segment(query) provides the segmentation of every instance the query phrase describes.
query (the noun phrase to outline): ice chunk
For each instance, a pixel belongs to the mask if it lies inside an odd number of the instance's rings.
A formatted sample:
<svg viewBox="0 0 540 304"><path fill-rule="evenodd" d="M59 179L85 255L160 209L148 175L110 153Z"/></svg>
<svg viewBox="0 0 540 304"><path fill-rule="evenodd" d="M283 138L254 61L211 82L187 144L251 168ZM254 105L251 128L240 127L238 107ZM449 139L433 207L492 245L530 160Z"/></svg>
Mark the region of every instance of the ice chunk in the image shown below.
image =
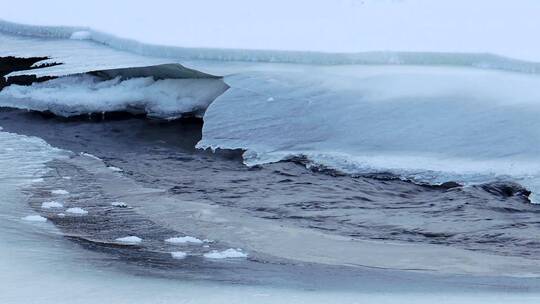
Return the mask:
<svg viewBox="0 0 540 304"><path fill-rule="evenodd" d="M122 202L112 202L111 205L112 206L114 207L125 208L128 206L126 203Z"/></svg>
<svg viewBox="0 0 540 304"><path fill-rule="evenodd" d="M187 255L187 253L185 252L179 251L175 251L177 252L171 252L171 256L175 259L184 259Z"/></svg>
<svg viewBox="0 0 540 304"><path fill-rule="evenodd" d="M45 209L58 208L62 208L63 206L63 204L59 202L55 201L49 201L47 202L43 202L41 206L41 208Z"/></svg>
<svg viewBox="0 0 540 304"><path fill-rule="evenodd" d="M67 213L81 215L85 215L89 212L81 208L77 207L72 207L74 208L68 208L66 211Z"/></svg>
<svg viewBox="0 0 540 304"><path fill-rule="evenodd" d="M187 113L201 116L212 101L229 88L221 79L215 78L180 79L155 79L151 77L137 77L126 79L118 77L108 80L104 80L98 77L89 75L76 75L63 77L39 83L35 83L29 86L11 85L0 91L0 105L4 106L42 111L50 111L61 116L68 116L115 111L125 111L138 114L143 112L155 117L164 118L177 118Z"/></svg>
<svg viewBox="0 0 540 304"><path fill-rule="evenodd" d="M65 190L61 189L57 189L55 190L50 190L51 194L56 195L65 195L69 194L69 192Z"/></svg>
<svg viewBox="0 0 540 304"><path fill-rule="evenodd" d="M64 213L58 213L57 216L62 218L66 216L65 215Z"/></svg>
<svg viewBox="0 0 540 304"><path fill-rule="evenodd" d="M166 239L165 242L175 244L192 243L199 244L203 243L203 241L197 238L190 236L185 236L183 237L175 237Z"/></svg>
<svg viewBox="0 0 540 304"><path fill-rule="evenodd" d="M237 258L247 258L245 257L249 256L240 249L235 249L231 248L223 251L218 251L214 250L210 252L203 255L205 258L212 259L216 259Z"/></svg>
<svg viewBox="0 0 540 304"><path fill-rule="evenodd" d="M46 222L47 220L48 219L39 215L30 215L22 218L22 219L26 221L37 222Z"/></svg>
<svg viewBox="0 0 540 304"><path fill-rule="evenodd" d="M124 171L120 168L113 166L108 166L107 168L113 171L117 172L121 172Z"/></svg>
<svg viewBox="0 0 540 304"><path fill-rule="evenodd" d="M118 238L115 240L121 243L128 244L140 244L142 241L142 239L136 236L128 236L124 237Z"/></svg>
<svg viewBox="0 0 540 304"><path fill-rule="evenodd" d="M35 178L37 179L32 179L31 182L34 183L39 183L44 181L44 179L42 178Z"/></svg>

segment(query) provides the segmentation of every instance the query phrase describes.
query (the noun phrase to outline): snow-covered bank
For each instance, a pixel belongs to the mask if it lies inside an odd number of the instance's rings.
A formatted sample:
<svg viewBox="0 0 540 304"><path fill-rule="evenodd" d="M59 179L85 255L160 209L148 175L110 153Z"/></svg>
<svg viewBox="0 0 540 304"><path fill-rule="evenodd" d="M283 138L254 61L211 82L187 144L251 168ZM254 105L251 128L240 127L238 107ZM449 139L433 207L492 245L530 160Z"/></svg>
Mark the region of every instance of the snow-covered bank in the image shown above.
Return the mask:
<svg viewBox="0 0 540 304"><path fill-rule="evenodd" d="M38 69L14 72L9 75L61 76L91 72L107 79L97 82L90 76L68 76L25 87L11 85L0 93L1 105L50 112L67 116L91 112L120 111L144 112L161 118L176 118L186 113L201 115L209 107L204 117L203 136L199 148L245 149L246 164L273 162L293 156L305 155L314 163L352 173L391 172L401 177L421 182L440 183L453 180L465 183L477 183L508 179L521 183L536 194L540 192L539 126L536 118L539 110L536 100L540 98L538 64L483 54L447 53L411 53L387 52L344 54L206 49L190 49L146 44L110 36L106 39L93 32L88 35L78 35L86 40L70 39L72 34L82 32L82 28L26 26L1 21L1 30L12 34L1 34L0 56L50 56L48 61L62 64ZM164 72L163 66L171 66L171 62L181 62L173 73ZM276 62L295 62L290 65ZM223 81L215 76L224 76Z"/></svg>
<svg viewBox="0 0 540 304"><path fill-rule="evenodd" d="M419 52L423 51L493 53L528 60L540 60L539 45L534 38L540 26L537 16L540 5L536 0L477 0L472 2L465 0L338 0L329 2L324 0L266 1L233 0L225 2L218 2L210 0L192 1L183 0L179 1L157 0L150 3L139 1L118 0L113 3L105 0L96 0L76 3L68 0L23 0L3 5L1 17L11 21L50 26L60 25L73 26L86 26L100 31L150 44L186 47L289 50L337 52L357 52L382 50ZM92 37L106 42L111 41L110 37ZM42 28L40 32L44 35L50 34ZM65 38L69 38L71 33L65 33ZM83 31L89 28L76 28ZM75 12L68 15L65 11Z"/></svg>

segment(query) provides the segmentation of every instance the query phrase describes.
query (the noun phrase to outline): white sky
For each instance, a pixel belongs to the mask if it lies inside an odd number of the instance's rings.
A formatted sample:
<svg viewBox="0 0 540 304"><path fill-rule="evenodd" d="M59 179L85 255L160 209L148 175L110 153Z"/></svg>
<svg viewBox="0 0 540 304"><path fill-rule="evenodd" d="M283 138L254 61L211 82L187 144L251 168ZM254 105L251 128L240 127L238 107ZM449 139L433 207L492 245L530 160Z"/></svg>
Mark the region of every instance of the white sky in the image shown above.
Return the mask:
<svg viewBox="0 0 540 304"><path fill-rule="evenodd" d="M151 43L186 46L262 49L279 49L350 52L376 50L490 52L518 58L540 61L540 0L360 0L271 0L266 1L248 0L151 0L88 0L84 1L64 0L0 0L0 19L32 24L55 25L80 25Z"/></svg>

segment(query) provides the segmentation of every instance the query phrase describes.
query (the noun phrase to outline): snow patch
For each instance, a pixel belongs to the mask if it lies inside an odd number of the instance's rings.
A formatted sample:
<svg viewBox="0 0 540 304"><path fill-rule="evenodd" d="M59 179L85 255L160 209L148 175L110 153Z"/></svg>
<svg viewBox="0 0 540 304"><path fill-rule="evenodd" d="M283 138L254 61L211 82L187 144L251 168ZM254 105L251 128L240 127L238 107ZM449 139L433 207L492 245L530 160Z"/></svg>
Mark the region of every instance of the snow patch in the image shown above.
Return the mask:
<svg viewBox="0 0 540 304"><path fill-rule="evenodd" d="M203 241L197 238L190 236L185 236L183 237L175 237L166 239L165 242L175 244L192 243L199 244L203 243Z"/></svg>
<svg viewBox="0 0 540 304"><path fill-rule="evenodd" d="M59 202L55 201L49 201L47 202L43 202L41 206L41 208L45 209L58 208L62 208L63 206L63 204Z"/></svg>
<svg viewBox="0 0 540 304"><path fill-rule="evenodd" d="M214 250L210 252L203 255L205 258L212 259L216 259L237 258L247 258L245 257L249 256L240 249L235 249L231 248L223 251L218 251Z"/></svg>
<svg viewBox="0 0 540 304"><path fill-rule="evenodd" d="M22 219L26 221L37 222L46 222L47 220L48 219L39 215L30 215L22 218Z"/></svg>
<svg viewBox="0 0 540 304"><path fill-rule="evenodd" d="M136 236L127 236L125 237L117 238L116 241L121 243L128 244L140 244L142 241L142 239Z"/></svg>

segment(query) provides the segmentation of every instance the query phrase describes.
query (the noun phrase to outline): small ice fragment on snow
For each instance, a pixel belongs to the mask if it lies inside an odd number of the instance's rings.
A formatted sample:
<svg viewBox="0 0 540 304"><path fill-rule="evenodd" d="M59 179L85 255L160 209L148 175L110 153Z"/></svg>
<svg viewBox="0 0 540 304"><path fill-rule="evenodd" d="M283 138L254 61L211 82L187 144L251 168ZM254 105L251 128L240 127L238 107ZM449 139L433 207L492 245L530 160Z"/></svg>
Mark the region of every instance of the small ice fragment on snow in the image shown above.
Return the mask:
<svg viewBox="0 0 540 304"><path fill-rule="evenodd" d="M46 218L39 215L31 215L21 218L26 221L39 222L46 222L47 220Z"/></svg>
<svg viewBox="0 0 540 304"><path fill-rule="evenodd" d="M72 179L71 178L70 176L64 176L61 178L68 180Z"/></svg>
<svg viewBox="0 0 540 304"><path fill-rule="evenodd" d="M203 245L204 248L209 248L211 246L207 245Z"/></svg>
<svg viewBox="0 0 540 304"><path fill-rule="evenodd" d="M68 213L81 215L85 215L89 212L81 208L77 207L72 207L74 208L69 208L65 211Z"/></svg>
<svg viewBox="0 0 540 304"><path fill-rule="evenodd" d="M121 172L124 171L120 168L112 166L108 166L107 168L113 171L117 172Z"/></svg>
<svg viewBox="0 0 540 304"><path fill-rule="evenodd" d="M272 97L270 97L266 100L270 102L275 100L274 99L273 97Z"/></svg>
<svg viewBox="0 0 540 304"><path fill-rule="evenodd" d="M32 179L31 182L34 183L39 183L44 181L44 179L42 178L35 178L37 179Z"/></svg>
<svg viewBox="0 0 540 304"><path fill-rule="evenodd" d="M187 255L187 253L179 251L175 251L177 252L171 252L171 256L175 259L184 259Z"/></svg>
<svg viewBox="0 0 540 304"><path fill-rule="evenodd" d="M65 215L64 213L60 213L58 214L57 215L57 216L62 218L66 216Z"/></svg>
<svg viewBox="0 0 540 304"><path fill-rule="evenodd" d="M57 189L55 190L50 190L51 194L58 195L65 195L69 194L69 192L65 190L61 189Z"/></svg>
<svg viewBox="0 0 540 304"><path fill-rule="evenodd" d="M184 236L186 237L175 237L166 239L165 242L176 244L189 243L193 243L200 244L204 242L194 237L188 236Z"/></svg>
<svg viewBox="0 0 540 304"><path fill-rule="evenodd" d="M113 202L110 204L114 207L125 208L128 206L126 203L122 202Z"/></svg>
<svg viewBox="0 0 540 304"><path fill-rule="evenodd" d="M136 236L129 236L125 237L117 238L116 241L126 244L138 244L142 242L142 239Z"/></svg>
<svg viewBox="0 0 540 304"><path fill-rule="evenodd" d="M75 33L74 31L70 37L70 39L77 40L87 40L91 39L91 33L88 31L76 31Z"/></svg>
<svg viewBox="0 0 540 304"><path fill-rule="evenodd" d="M214 250L210 252L203 255L205 258L212 259L216 259L237 258L246 258L247 254L242 252L241 249L235 249L231 248L223 251L218 251Z"/></svg>
<svg viewBox="0 0 540 304"><path fill-rule="evenodd" d="M56 201L50 201L46 202L43 202L41 206L41 208L45 209L58 208L62 208L63 206L63 204Z"/></svg>

